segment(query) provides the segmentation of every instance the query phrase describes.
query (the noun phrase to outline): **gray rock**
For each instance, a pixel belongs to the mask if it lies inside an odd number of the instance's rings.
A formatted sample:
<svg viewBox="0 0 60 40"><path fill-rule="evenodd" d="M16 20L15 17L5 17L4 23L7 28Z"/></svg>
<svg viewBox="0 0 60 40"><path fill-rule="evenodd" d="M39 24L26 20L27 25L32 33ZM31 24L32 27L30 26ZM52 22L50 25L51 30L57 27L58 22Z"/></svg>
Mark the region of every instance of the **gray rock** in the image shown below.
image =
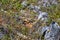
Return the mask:
<svg viewBox="0 0 60 40"><path fill-rule="evenodd" d="M33 6L32 3L29 7L30 10L31 8L34 12L40 14L38 16L38 20L42 19L40 20L44 21L42 20L47 21L48 14L49 13L40 11L40 7L38 6Z"/></svg>
<svg viewBox="0 0 60 40"><path fill-rule="evenodd" d="M60 34L59 30L60 32L60 27L59 26L56 22L52 22L49 27L45 26L47 27L42 28L42 33L44 36L44 40L59 40L60 38ZM44 33L45 31L45 35Z"/></svg>
<svg viewBox="0 0 60 40"><path fill-rule="evenodd" d="M27 5L27 2L25 1L24 1L20 4L24 7L28 6Z"/></svg>
<svg viewBox="0 0 60 40"><path fill-rule="evenodd" d="M0 40L4 35L1 31L0 34Z"/></svg>
<svg viewBox="0 0 60 40"><path fill-rule="evenodd" d="M34 6L34 12L36 12L40 11L40 7L38 6Z"/></svg>
<svg viewBox="0 0 60 40"><path fill-rule="evenodd" d="M47 7L52 5L53 4L58 4L57 0L40 0L42 1L39 0L38 3L39 4L43 6L43 7Z"/></svg>
<svg viewBox="0 0 60 40"><path fill-rule="evenodd" d="M31 10L35 11L33 12L38 12L40 10L40 6L36 6L35 4L35 6L31 4L28 8Z"/></svg>
<svg viewBox="0 0 60 40"><path fill-rule="evenodd" d="M48 15L48 13L40 11L39 10L38 20L47 21Z"/></svg>

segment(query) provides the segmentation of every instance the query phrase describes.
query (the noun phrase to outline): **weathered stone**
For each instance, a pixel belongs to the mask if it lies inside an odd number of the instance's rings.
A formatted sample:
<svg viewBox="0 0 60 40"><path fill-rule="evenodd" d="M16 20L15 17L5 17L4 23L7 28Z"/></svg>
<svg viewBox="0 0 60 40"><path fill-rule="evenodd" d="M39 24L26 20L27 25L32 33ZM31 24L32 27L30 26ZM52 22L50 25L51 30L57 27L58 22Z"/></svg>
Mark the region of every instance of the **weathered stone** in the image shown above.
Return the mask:
<svg viewBox="0 0 60 40"><path fill-rule="evenodd" d="M38 3L38 5L40 5L44 7L47 7L52 5L53 4L58 4L57 0L40 0L42 1L39 0Z"/></svg>
<svg viewBox="0 0 60 40"><path fill-rule="evenodd" d="M60 38L60 34L59 30L60 32L60 27L59 26L56 22L52 22L49 27L45 26L47 27L43 27L42 32L42 33L44 36L44 40L59 40ZM45 35L44 33L45 31Z"/></svg>
<svg viewBox="0 0 60 40"><path fill-rule="evenodd" d="M43 21L43 20L46 21L47 21L48 13L40 11L39 12L38 21L39 19Z"/></svg>

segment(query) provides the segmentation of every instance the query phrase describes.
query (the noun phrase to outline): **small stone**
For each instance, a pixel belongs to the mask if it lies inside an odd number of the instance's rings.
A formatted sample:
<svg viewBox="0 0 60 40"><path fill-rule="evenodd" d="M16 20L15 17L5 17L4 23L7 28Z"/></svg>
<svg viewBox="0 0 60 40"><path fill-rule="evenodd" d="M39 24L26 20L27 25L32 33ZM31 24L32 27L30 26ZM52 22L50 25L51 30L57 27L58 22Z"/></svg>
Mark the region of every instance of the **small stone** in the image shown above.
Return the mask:
<svg viewBox="0 0 60 40"><path fill-rule="evenodd" d="M21 4L23 5L21 6L25 6L23 7L27 6L27 2L25 1L24 0Z"/></svg>
<svg viewBox="0 0 60 40"><path fill-rule="evenodd" d="M47 19L48 15L48 13L40 11L39 10L38 20L42 19L40 20L44 21L42 20Z"/></svg>
<svg viewBox="0 0 60 40"><path fill-rule="evenodd" d="M4 11L4 13L7 13L7 11Z"/></svg>
<svg viewBox="0 0 60 40"><path fill-rule="evenodd" d="M4 35L1 31L0 34L0 40Z"/></svg>

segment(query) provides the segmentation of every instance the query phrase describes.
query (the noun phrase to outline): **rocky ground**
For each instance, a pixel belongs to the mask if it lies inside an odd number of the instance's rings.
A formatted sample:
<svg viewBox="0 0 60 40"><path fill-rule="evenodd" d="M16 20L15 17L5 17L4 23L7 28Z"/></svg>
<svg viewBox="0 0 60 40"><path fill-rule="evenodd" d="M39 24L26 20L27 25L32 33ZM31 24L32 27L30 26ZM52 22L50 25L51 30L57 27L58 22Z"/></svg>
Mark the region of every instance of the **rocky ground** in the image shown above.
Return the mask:
<svg viewBox="0 0 60 40"><path fill-rule="evenodd" d="M41 40L45 39L43 38L41 32L43 27L47 26L51 26L49 25L53 22L51 21L57 22L60 27L60 0L0 0L0 40ZM42 39L41 38L42 36Z"/></svg>

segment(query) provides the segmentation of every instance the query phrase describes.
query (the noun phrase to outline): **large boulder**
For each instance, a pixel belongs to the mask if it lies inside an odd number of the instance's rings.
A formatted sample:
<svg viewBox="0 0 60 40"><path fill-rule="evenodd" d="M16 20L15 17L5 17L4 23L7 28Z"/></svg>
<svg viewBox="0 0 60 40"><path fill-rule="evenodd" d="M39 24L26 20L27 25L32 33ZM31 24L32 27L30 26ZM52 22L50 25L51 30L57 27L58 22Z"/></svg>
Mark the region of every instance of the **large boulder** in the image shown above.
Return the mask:
<svg viewBox="0 0 60 40"><path fill-rule="evenodd" d="M44 40L59 40L60 38L60 29L59 25L55 22L52 22L48 28L47 26L42 28L42 33L44 37Z"/></svg>

